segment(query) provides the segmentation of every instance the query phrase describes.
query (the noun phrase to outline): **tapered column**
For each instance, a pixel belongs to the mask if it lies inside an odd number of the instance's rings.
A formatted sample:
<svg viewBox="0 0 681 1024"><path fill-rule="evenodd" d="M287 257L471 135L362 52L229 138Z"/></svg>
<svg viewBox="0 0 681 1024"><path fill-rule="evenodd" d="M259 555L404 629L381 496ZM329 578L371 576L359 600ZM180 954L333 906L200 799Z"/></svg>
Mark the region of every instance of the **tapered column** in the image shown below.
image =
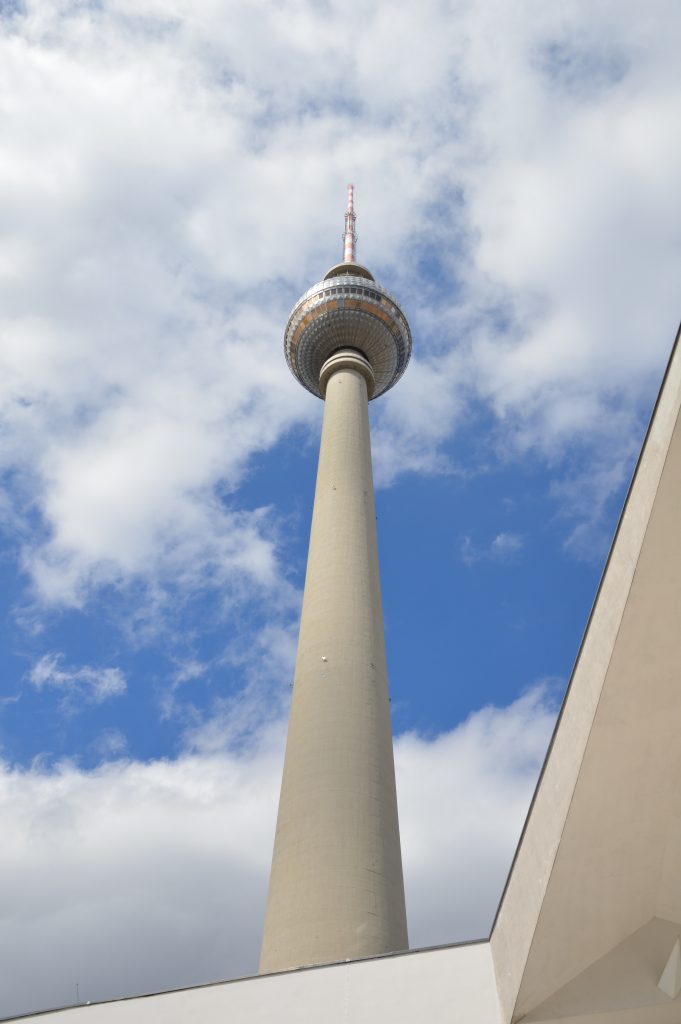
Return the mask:
<svg viewBox="0 0 681 1024"><path fill-rule="evenodd" d="M326 399L291 711L260 968L266 972L405 949L408 945L397 809L377 549L367 401L374 386L371 365L358 353L346 351L333 355L323 366L319 383Z"/></svg>

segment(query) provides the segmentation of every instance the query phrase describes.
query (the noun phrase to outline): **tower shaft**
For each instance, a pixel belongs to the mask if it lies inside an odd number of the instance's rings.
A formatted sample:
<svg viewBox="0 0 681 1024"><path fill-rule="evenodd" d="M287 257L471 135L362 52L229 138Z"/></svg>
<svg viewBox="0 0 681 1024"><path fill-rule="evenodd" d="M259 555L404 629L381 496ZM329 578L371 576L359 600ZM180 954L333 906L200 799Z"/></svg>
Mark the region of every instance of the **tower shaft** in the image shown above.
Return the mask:
<svg viewBox="0 0 681 1024"><path fill-rule="evenodd" d="M334 353L321 370L322 391L326 386L324 417L289 728L260 968L262 973L408 948L378 563L367 400L373 387L372 367L357 352Z"/></svg>

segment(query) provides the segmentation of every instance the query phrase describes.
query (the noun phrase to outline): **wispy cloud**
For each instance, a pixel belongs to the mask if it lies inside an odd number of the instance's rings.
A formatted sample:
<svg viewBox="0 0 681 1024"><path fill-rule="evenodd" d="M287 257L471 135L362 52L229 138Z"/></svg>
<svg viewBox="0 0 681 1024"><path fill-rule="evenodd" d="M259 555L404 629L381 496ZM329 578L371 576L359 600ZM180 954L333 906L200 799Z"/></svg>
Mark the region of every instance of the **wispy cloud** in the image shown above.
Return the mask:
<svg viewBox="0 0 681 1024"><path fill-rule="evenodd" d="M519 552L525 544L521 536L511 533L503 532L496 535L491 544L490 549L494 557L505 558L513 555Z"/></svg>
<svg viewBox="0 0 681 1024"><path fill-rule="evenodd" d="M500 532L490 541L486 543L475 543L469 535L464 535L461 539L459 546L460 558L465 565L469 566L481 561L511 562L516 560L524 546L524 538L519 534L508 532Z"/></svg>
<svg viewBox="0 0 681 1024"><path fill-rule="evenodd" d="M127 751L127 740L122 730L111 728L103 731L96 739L93 745L96 752L103 760L109 760L119 758Z"/></svg>
<svg viewBox="0 0 681 1024"><path fill-rule="evenodd" d="M59 690L66 704L73 709L79 700L95 703L101 703L110 698L123 695L127 689L126 678L119 668L103 668L87 666L64 668L62 654L45 654L32 668L27 677L30 684L38 690L47 688Z"/></svg>

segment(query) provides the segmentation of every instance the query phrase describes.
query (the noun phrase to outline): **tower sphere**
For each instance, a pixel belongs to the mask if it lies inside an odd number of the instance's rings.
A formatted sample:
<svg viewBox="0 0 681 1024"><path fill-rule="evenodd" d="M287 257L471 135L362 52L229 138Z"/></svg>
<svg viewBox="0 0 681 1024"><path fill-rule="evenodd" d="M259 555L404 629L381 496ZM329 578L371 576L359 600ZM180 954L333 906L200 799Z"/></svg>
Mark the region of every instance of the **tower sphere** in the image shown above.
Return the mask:
<svg viewBox="0 0 681 1024"><path fill-rule="evenodd" d="M307 390L321 398L325 396L320 381L320 372L327 359L339 350L355 349L370 363L375 382L368 398L376 398L391 388L401 377L409 361L412 344L409 325L396 299L381 285L376 282L372 274L354 260L354 213L350 194L346 226L345 260L331 268L322 280L307 291L297 302L289 318L285 333L285 354L288 365L296 378ZM348 229L348 215L352 218Z"/></svg>

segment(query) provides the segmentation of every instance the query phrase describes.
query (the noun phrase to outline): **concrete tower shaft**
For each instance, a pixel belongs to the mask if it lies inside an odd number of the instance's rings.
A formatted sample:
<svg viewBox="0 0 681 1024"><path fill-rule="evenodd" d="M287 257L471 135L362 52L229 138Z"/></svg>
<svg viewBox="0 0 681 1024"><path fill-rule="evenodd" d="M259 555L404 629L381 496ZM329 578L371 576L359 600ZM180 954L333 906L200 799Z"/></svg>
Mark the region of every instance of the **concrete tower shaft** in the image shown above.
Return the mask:
<svg viewBox="0 0 681 1024"><path fill-rule="evenodd" d="M372 363L371 334L359 334L353 347L332 346L323 322L319 331L319 344L326 355L317 372L317 394L326 399L287 745L272 866L260 970L267 972L406 949L408 944L395 783L377 548L367 400L377 391L377 368Z"/></svg>
<svg viewBox="0 0 681 1024"><path fill-rule="evenodd" d="M407 938L377 553L366 384L368 366L360 356L342 353L328 381L296 669L260 971L352 958L406 948Z"/></svg>

